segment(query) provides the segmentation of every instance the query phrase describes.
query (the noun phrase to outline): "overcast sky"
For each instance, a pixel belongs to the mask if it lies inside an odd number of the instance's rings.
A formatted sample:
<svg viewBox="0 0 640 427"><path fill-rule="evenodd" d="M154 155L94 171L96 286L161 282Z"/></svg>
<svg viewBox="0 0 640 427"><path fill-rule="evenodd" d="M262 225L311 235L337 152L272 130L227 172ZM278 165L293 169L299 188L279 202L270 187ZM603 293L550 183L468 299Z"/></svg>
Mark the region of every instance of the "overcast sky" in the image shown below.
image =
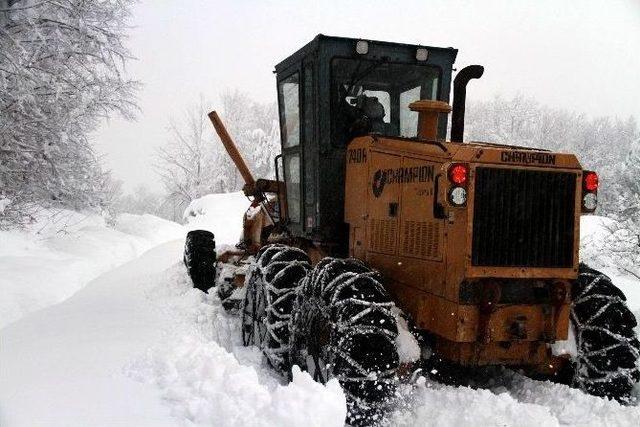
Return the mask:
<svg viewBox="0 0 640 427"><path fill-rule="evenodd" d="M634 116L640 119L640 0L482 0L472 1L438 0L294 1L142 0L134 9L130 46L137 60L129 65L129 73L144 84L140 97L141 113L135 123L116 119L104 124L94 137L107 165L129 190L140 183L160 189L151 165L154 149L167 140L166 126L170 117L178 117L202 95L215 105L221 92L228 88L240 88L259 101L275 101L274 65L320 33L324 34L458 48L459 52L455 67L459 69L470 64L485 65L485 76L469 85L469 96L475 99L488 98L496 94L508 96L520 93L534 97L544 104L566 108L591 115Z"/></svg>

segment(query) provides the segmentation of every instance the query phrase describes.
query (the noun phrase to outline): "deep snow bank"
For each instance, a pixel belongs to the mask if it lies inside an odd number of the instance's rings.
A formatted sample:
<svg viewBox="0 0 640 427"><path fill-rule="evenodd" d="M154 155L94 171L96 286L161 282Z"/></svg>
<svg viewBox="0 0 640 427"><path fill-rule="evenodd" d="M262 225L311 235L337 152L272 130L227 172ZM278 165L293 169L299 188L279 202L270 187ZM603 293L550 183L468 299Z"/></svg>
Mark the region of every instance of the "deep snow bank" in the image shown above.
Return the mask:
<svg viewBox="0 0 640 427"><path fill-rule="evenodd" d="M100 274L136 257L145 251L165 241L181 238L184 234L183 226L149 215L135 215L125 214L118 216L114 226L108 226L103 218L97 215L87 215L70 211L44 211L27 231L0 231L0 329L28 313L59 302L67 298Z"/></svg>
<svg viewBox="0 0 640 427"><path fill-rule="evenodd" d="M125 370L128 375L142 382L155 384L161 390L161 395L174 417L201 425L232 426L337 426L342 425L346 412L344 396L336 380L324 386L315 382L308 374L297 371L291 383L287 384L265 363L258 348L242 346L239 317L227 314L215 292L207 294L194 290L183 266L178 264L167 271L164 279L147 292L149 307L159 312L170 324L162 341L148 350L145 355L136 358Z"/></svg>
<svg viewBox="0 0 640 427"><path fill-rule="evenodd" d="M286 384L265 365L258 349L241 347L238 317L227 315L217 297L193 289L181 261L182 241L173 241L147 252L143 256L100 277L62 303L34 313L0 331L0 425L5 426L154 426L177 425L256 426L342 426L346 412L344 397L336 380L324 386L315 382L305 373L298 372L292 383Z"/></svg>
<svg viewBox="0 0 640 427"><path fill-rule="evenodd" d="M225 312L215 292L205 294L193 289L181 263L182 241L174 241L151 250L138 259L102 276L64 302L30 315L0 331L0 425L15 426L47 425L52 426L117 425L153 426L176 425L203 426L282 426L313 425L342 426L345 414L344 397L335 381L325 386L316 383L305 373L297 372L294 381L288 384L267 365L256 348L241 346L239 318ZM623 406L560 385L535 381L513 374L514 378L496 376L496 384L486 389L455 388L420 379L415 385L404 385L388 419L390 425L433 425L454 426L466 424L494 426L629 425L640 416L640 408Z"/></svg>
<svg viewBox="0 0 640 427"><path fill-rule="evenodd" d="M250 202L244 194L240 192L220 194L211 194L195 200L186 208L183 217L185 225L188 229L203 229L208 230L214 233L217 244L235 245L239 240L242 229L242 221L243 215L250 205Z"/></svg>

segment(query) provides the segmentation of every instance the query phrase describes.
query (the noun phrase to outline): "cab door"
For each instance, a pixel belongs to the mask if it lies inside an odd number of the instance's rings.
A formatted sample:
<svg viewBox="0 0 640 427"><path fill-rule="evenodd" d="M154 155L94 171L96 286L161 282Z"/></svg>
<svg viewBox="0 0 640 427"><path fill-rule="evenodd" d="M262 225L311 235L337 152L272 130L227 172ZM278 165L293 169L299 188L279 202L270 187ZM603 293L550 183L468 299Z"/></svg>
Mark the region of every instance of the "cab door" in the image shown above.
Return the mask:
<svg viewBox="0 0 640 427"><path fill-rule="evenodd" d="M283 160L286 195L286 216L292 231L300 232L302 228L302 164L301 135L300 90L300 71L296 70L282 78L278 82L278 96L281 132L281 151Z"/></svg>

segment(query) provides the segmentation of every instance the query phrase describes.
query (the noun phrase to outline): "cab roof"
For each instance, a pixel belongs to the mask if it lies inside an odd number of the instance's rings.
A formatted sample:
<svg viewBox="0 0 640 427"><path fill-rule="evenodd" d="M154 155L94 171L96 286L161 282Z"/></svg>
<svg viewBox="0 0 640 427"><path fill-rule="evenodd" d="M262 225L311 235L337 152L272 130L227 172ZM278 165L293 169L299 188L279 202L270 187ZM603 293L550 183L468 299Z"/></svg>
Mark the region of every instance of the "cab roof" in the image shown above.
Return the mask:
<svg viewBox="0 0 640 427"><path fill-rule="evenodd" d="M320 48L320 46L326 47L333 46L338 51L343 51L345 47L355 52L355 46L358 41L363 40L369 42L374 54L376 49L389 52L393 51L395 55L406 56L410 58L414 58L416 49L421 48L426 48L430 53L435 52L442 53L449 57L453 64L457 55L458 50L451 47L446 48L424 45L400 43L374 40L362 38L360 39L356 38L340 37L318 34L315 38L298 50L280 62L275 67L275 72L277 73L298 62Z"/></svg>

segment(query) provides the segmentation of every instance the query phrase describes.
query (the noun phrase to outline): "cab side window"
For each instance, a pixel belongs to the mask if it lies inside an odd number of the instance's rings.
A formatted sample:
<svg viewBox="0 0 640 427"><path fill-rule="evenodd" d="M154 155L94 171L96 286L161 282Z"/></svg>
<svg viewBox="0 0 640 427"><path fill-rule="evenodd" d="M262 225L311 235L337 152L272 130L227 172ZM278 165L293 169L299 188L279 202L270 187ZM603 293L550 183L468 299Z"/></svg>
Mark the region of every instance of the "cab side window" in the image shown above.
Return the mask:
<svg viewBox="0 0 640 427"><path fill-rule="evenodd" d="M301 173L301 149L300 145L301 135L300 90L300 73L295 73L280 81L278 85L278 91L280 107L280 113L282 149L286 195L287 215L290 222L296 224L300 224L302 216L301 207L302 200Z"/></svg>
<svg viewBox="0 0 640 427"><path fill-rule="evenodd" d="M282 136L283 148L288 148L300 145L300 119L299 96L299 74L295 73L279 83L279 94L281 101L283 118L281 116L282 130L281 128Z"/></svg>
<svg viewBox="0 0 640 427"><path fill-rule="evenodd" d="M285 182L287 193L287 198L288 214L289 220L293 223L300 223L301 219L301 213L300 209L301 203L301 191L300 168L300 157L298 153L285 156Z"/></svg>

